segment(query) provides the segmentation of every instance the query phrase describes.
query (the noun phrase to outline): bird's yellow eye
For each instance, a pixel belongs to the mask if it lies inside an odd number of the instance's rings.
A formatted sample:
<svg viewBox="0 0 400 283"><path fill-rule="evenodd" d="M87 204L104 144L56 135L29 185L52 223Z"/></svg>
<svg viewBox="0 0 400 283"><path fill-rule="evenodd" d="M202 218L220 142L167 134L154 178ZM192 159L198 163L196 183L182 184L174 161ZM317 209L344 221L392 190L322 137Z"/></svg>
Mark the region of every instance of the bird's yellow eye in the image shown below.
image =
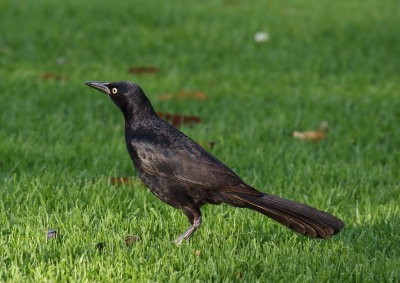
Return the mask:
<svg viewBox="0 0 400 283"><path fill-rule="evenodd" d="M112 94L116 94L118 92L117 88L113 88L112 90Z"/></svg>

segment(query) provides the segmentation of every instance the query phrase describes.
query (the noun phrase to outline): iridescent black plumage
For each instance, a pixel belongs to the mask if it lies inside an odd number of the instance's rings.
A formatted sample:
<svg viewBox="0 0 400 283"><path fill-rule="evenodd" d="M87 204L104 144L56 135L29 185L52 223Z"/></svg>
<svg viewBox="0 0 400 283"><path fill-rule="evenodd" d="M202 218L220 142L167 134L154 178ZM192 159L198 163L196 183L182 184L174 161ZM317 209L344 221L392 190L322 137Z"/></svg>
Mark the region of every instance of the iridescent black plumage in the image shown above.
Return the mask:
<svg viewBox="0 0 400 283"><path fill-rule="evenodd" d="M332 215L315 209L309 206L260 192L244 183L240 177L220 161L211 155L195 142L174 127L158 117L151 104L140 87L133 83L123 81L114 83L96 82L87 82L86 84L107 94L121 110L125 118L125 135L126 145L138 175L151 192L163 201L174 207L183 211L192 225L175 241L178 245L200 227L201 221L200 207L207 203L217 204L224 203L238 207L244 207L258 211L295 231L307 236L326 239L337 233L344 227L344 222Z"/></svg>

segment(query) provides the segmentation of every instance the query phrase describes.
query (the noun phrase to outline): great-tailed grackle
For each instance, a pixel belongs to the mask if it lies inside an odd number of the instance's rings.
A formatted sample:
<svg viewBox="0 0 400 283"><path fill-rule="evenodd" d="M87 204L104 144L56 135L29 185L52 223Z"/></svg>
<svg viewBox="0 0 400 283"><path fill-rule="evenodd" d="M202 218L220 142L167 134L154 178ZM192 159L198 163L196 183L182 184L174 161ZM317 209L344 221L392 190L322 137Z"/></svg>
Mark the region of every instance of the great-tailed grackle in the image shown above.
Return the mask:
<svg viewBox="0 0 400 283"><path fill-rule="evenodd" d="M125 120L125 139L127 148L139 177L155 196L170 205L183 211L192 225L174 241L178 244L190 237L199 227L202 221L200 207L206 203L217 204L226 203L233 206L253 209L271 218L293 230L307 236L326 239L339 232L345 225L343 221L330 214L300 203L261 192L244 183L240 177L229 168L180 131L157 116L150 102L140 87L134 83L123 81L110 83L102 82L86 82L86 84L108 95L123 113Z"/></svg>

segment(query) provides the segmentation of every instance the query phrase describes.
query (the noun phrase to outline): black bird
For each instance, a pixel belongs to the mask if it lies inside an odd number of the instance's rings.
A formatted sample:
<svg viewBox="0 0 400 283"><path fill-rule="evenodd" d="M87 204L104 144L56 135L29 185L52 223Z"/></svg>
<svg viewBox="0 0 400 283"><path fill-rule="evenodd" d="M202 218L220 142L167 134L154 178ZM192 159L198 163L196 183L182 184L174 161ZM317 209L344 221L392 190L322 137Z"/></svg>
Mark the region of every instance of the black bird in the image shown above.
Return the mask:
<svg viewBox="0 0 400 283"><path fill-rule="evenodd" d="M138 175L143 182L155 196L170 205L183 211L192 225L174 241L178 244L188 238L200 227L202 220L200 207L206 203L217 204L225 203L233 206L253 209L271 218L297 232L310 237L326 239L339 232L345 225L343 221L330 214L318 210L309 206L279 197L260 192L245 183L238 175L192 140L177 129L157 116L150 102L140 87L136 84L124 81L110 83L104 82L86 82L86 84L108 95L123 113L125 120L125 136L126 146Z"/></svg>

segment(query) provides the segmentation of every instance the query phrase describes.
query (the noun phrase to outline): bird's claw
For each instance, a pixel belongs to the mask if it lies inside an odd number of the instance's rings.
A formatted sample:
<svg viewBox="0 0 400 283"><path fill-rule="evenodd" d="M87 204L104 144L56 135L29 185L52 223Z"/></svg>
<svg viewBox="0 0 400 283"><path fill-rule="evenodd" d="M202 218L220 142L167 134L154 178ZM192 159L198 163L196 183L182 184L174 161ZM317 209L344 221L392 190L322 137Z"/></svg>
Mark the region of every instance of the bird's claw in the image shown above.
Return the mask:
<svg viewBox="0 0 400 283"><path fill-rule="evenodd" d="M173 241L176 245L177 246L179 246L183 243L184 237L181 236L179 237Z"/></svg>

